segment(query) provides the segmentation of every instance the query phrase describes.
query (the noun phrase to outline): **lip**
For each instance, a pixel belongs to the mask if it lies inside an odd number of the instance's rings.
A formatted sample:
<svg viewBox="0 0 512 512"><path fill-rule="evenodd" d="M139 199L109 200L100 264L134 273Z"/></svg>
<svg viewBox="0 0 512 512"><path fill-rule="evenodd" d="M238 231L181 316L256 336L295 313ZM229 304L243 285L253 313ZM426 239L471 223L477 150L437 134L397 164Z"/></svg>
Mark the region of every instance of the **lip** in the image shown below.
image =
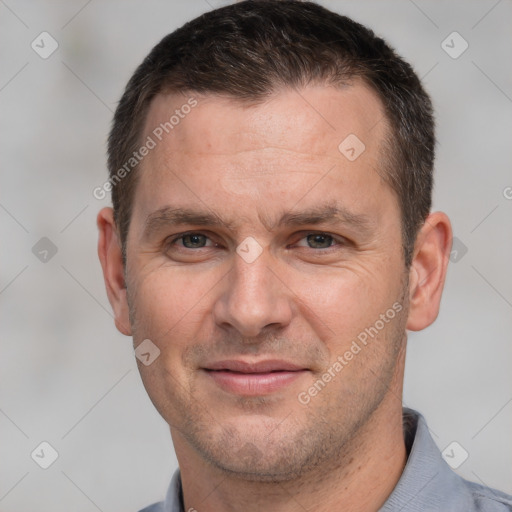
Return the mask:
<svg viewBox="0 0 512 512"><path fill-rule="evenodd" d="M282 389L308 372L308 369L286 361L278 360L268 360L250 363L245 361L237 360L227 360L216 362L208 365L203 369L210 378L221 388L230 393L246 396L259 396L269 394Z"/></svg>
<svg viewBox="0 0 512 512"><path fill-rule="evenodd" d="M224 360L209 364L204 368L207 370L227 370L235 372L250 374L255 373L266 373L280 371L295 371L304 370L307 368L282 360L264 360L256 362L249 362L241 360Z"/></svg>

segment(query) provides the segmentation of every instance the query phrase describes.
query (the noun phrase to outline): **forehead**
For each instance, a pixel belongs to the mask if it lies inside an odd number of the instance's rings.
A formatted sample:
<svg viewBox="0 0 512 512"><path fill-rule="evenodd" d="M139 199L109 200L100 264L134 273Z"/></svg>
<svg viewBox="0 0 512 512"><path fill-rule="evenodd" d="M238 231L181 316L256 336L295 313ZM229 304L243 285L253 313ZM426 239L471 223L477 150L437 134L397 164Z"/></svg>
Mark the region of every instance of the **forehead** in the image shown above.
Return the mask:
<svg viewBox="0 0 512 512"><path fill-rule="evenodd" d="M255 104L216 95L180 94L158 94L152 102L146 119L145 130L147 136L167 122L167 129L172 116L172 127L168 133L164 130L165 145L171 150L185 144L187 149L199 153L220 153L248 151L264 147L285 147L290 150L333 155L339 157L337 145L333 145L333 138L342 140L351 133L357 134L369 146L382 134L385 123L385 118L380 100L374 92L361 82L351 86L335 87L318 85L299 90L285 89L277 91L264 101ZM198 106L189 108L190 101L197 101Z"/></svg>
<svg viewBox="0 0 512 512"><path fill-rule="evenodd" d="M134 203L134 212L146 216L169 203L198 204L208 209L236 207L241 215L252 210L261 218L277 206L281 212L285 202L289 208L300 201L315 204L322 198L331 203L338 196L344 195L347 202L358 203L379 192L390 193L377 172L382 167L381 146L387 128L381 103L374 92L361 83L344 87L312 86L298 90L285 89L277 92L263 102L251 105L216 95L159 94L152 102L146 120L143 140L151 139L155 146L144 159L137 172L141 174Z"/></svg>

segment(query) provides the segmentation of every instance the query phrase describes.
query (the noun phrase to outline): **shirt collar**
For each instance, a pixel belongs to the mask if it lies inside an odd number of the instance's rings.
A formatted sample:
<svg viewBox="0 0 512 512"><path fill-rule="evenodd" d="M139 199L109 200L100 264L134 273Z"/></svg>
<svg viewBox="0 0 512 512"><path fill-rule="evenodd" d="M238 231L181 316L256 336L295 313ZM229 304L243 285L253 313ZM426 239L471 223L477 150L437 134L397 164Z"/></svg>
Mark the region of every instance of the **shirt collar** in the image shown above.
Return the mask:
<svg viewBox="0 0 512 512"><path fill-rule="evenodd" d="M182 489L180 473L178 468L173 475L166 496L164 504L164 512L184 512L184 508L183 493Z"/></svg>
<svg viewBox="0 0 512 512"><path fill-rule="evenodd" d="M399 481L379 512L388 512L401 510L409 512L424 512L428 510L472 510L470 495L467 493L463 479L453 472L443 459L439 450L432 437L424 417L416 411L404 408L403 412L405 440L409 455L406 465Z"/></svg>

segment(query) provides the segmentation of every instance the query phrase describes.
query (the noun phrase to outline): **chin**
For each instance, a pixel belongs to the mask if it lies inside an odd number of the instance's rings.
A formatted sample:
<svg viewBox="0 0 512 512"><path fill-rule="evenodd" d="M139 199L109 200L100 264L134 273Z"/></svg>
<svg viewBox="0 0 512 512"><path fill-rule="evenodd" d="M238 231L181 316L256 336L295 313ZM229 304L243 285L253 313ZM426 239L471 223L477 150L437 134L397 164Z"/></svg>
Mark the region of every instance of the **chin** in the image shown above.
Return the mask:
<svg viewBox="0 0 512 512"><path fill-rule="evenodd" d="M225 474L249 482L256 482L281 483L296 480L308 472L323 461L326 455L323 448L318 449L318 444L314 442L310 444L301 442L306 434L302 432L283 432L281 437L273 435L271 439L264 434L261 422L258 429L233 427L215 433L211 432L206 440L204 435L189 437L189 441L193 444L204 460ZM274 423L274 434L279 432Z"/></svg>
<svg viewBox="0 0 512 512"><path fill-rule="evenodd" d="M302 469L292 468L289 460L285 462L281 461L277 463L271 460L259 460L256 464L239 460L233 458L229 460L214 460L210 459L210 461L215 467L231 477L235 477L241 480L251 482L282 483L298 479L303 473ZM285 468L282 462L287 466Z"/></svg>

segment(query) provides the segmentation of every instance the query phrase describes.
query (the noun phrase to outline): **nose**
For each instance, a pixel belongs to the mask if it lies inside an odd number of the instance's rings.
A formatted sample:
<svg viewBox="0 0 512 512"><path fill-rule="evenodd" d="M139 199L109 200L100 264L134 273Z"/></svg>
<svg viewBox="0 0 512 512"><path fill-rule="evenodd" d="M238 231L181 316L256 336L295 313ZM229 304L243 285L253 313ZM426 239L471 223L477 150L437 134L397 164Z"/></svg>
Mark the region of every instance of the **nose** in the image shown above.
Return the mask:
<svg viewBox="0 0 512 512"><path fill-rule="evenodd" d="M289 325L292 317L292 293L280 278L277 266L266 250L255 260L249 263L237 254L234 255L233 270L226 275L223 289L214 306L213 311L216 324L223 329L234 329L245 338L256 338L261 335L264 330L274 329L279 330Z"/></svg>

